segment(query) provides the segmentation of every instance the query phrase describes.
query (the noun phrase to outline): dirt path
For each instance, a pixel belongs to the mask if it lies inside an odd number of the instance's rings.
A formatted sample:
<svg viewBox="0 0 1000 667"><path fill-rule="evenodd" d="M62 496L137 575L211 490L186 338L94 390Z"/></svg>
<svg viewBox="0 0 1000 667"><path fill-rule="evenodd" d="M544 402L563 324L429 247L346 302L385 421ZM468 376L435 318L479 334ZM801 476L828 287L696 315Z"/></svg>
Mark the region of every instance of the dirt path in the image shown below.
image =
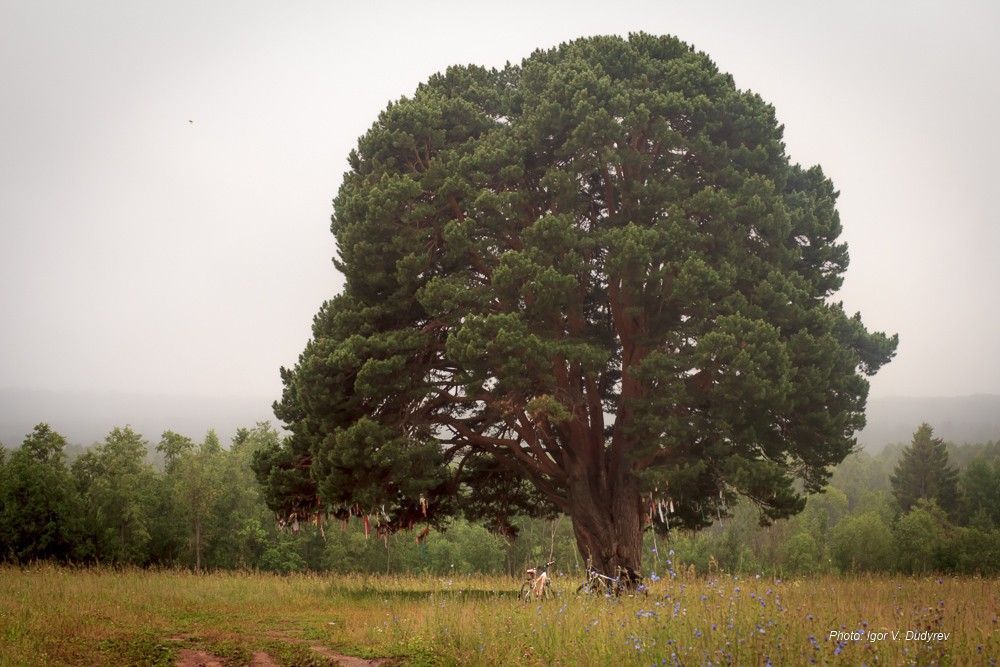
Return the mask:
<svg viewBox="0 0 1000 667"><path fill-rule="evenodd" d="M213 655L204 651L188 649L183 649L179 651L176 667L225 667L225 663L222 658Z"/></svg>
<svg viewBox="0 0 1000 667"><path fill-rule="evenodd" d="M249 664L249 667L279 667L279 664L270 657L266 652L259 651L254 653Z"/></svg>
<svg viewBox="0 0 1000 667"><path fill-rule="evenodd" d="M309 644L310 649L320 655L329 659L342 667L378 667L388 661L385 659L377 659L371 660L358 657L340 654L320 644Z"/></svg>
<svg viewBox="0 0 1000 667"><path fill-rule="evenodd" d="M266 633L268 637L278 640L307 646L314 652L328 659L341 667L378 667L393 661L388 658L368 659L339 653L328 647L317 642L298 639L286 632L273 630Z"/></svg>
<svg viewBox="0 0 1000 667"><path fill-rule="evenodd" d="M295 639L282 633L267 633L273 638L308 646L312 651L342 667L379 667L389 662L389 659L368 659L341 654L319 643L309 642ZM186 649L180 649L174 667L225 667L225 659L202 650ZM253 653L248 667L280 667L278 663L267 653L263 651ZM177 641L190 638L189 636L170 638L170 641Z"/></svg>

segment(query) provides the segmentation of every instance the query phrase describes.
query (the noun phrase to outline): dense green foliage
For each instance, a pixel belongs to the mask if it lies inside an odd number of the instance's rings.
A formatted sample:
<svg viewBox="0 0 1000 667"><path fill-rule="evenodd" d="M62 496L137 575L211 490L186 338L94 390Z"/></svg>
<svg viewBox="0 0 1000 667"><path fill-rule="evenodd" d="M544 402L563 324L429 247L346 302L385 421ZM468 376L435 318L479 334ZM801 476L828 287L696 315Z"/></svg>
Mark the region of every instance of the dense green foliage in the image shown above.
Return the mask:
<svg viewBox="0 0 1000 667"><path fill-rule="evenodd" d="M794 514L852 448L855 431L863 425L867 381L894 353L897 338L871 332L832 299L849 261L835 204L837 193L819 167L805 169L788 160L773 107L741 89L706 56L674 38L637 35L576 40L504 68L452 67L386 109L352 152L331 223L347 287L322 306L313 323L313 336L294 368L281 371L286 389L275 410L294 435L280 449L262 454L259 469L272 507L289 515L328 511L383 516L380 529L390 532L426 520L435 523L461 512L510 536L512 516L557 510L570 516L581 549L602 564L638 564L642 530L651 523L702 528L726 513L736 496L752 499L770 519Z"/></svg>
<svg viewBox="0 0 1000 667"><path fill-rule="evenodd" d="M0 558L24 561L49 558L63 560L83 556L80 496L75 493L73 481L66 466L64 452L66 440L45 424L39 424L7 461L0 457Z"/></svg>
<svg viewBox="0 0 1000 667"><path fill-rule="evenodd" d="M199 446L177 433L165 432L157 448L164 456L163 472L148 463L150 444L130 427L116 428L102 442L87 450L70 465L65 459L65 440L42 423L0 467L0 557L22 563L44 558L70 562L93 562L114 564L243 567L259 566L275 535L273 516L266 508L248 462L253 451L279 439L272 426L265 424L240 430L230 449L223 449L212 431Z"/></svg>
<svg viewBox="0 0 1000 667"><path fill-rule="evenodd" d="M699 534L681 534L673 545L681 561L694 563L699 571L708 570L710 557L714 556L722 569L785 574L825 572L950 572L1000 574L1000 524L995 521L998 508L996 490L1000 481L1000 442L981 445L948 446L938 464L947 469L950 459L965 463L958 472L959 488L955 510L949 517L931 494L915 498L908 510L897 503L890 479L914 447L891 446L872 457L864 452L853 454L834 470L830 486L821 494L810 496L802 514L766 527L754 527L755 515L747 506L738 508L733 519ZM927 434L923 426L914 435L915 442Z"/></svg>
<svg viewBox="0 0 1000 667"><path fill-rule="evenodd" d="M900 508L907 512L921 499L933 500L944 510L951 513L957 510L958 500L958 472L948 465L948 455L943 439L933 437L933 428L925 423L920 425L913 438L912 444L905 449L891 479L893 493Z"/></svg>
<svg viewBox="0 0 1000 667"><path fill-rule="evenodd" d="M168 430L155 448L164 455L162 470L147 464L146 441L129 428L117 429L71 464L65 460L65 439L42 423L13 451L0 450L0 560L23 563L44 559L66 562L177 566L207 569L261 569L279 572L314 571L455 574L517 574L524 566L555 558L558 571L578 572L582 566L569 518L517 519L518 540L507 540L463 519L452 521L447 529L366 536L359 519L279 525L267 507L250 465L254 452L273 448L281 438L268 423L240 430L228 448L223 448L212 432L200 444ZM1000 442L981 445L947 446L946 458L960 464L958 508L950 517L930 498L919 498L907 512L897 504L891 490L891 473L902 458L903 446L888 447L877 456L855 453L834 469L830 487L811 496L800 514L761 527L757 508L748 502L735 505L731 516L700 532L673 529L668 534L645 532L646 570L665 575L693 566L701 574L714 569L736 573L814 574L839 571L1000 573L1000 502Z"/></svg>

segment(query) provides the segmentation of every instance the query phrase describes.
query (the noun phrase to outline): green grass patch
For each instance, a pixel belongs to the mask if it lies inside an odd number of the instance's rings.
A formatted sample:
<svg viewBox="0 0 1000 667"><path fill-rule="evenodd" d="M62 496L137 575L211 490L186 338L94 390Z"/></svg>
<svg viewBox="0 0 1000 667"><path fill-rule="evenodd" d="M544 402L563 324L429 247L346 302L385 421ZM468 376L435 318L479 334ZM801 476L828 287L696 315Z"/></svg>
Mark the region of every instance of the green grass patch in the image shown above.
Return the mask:
<svg viewBox="0 0 1000 667"><path fill-rule="evenodd" d="M332 662L314 651L306 645L274 641L268 641L262 648L283 667L334 667Z"/></svg>
<svg viewBox="0 0 1000 667"><path fill-rule="evenodd" d="M162 638L148 633L144 633L136 636L105 639L98 643L99 649L109 664L117 664L140 665L151 667L169 667L175 663L178 649Z"/></svg>

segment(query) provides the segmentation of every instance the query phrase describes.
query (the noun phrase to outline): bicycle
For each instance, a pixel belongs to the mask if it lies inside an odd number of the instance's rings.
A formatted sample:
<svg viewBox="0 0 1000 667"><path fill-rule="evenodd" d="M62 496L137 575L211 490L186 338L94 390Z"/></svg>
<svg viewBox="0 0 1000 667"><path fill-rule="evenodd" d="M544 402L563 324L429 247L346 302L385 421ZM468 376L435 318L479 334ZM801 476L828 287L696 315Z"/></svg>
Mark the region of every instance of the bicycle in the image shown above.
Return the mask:
<svg viewBox="0 0 1000 667"><path fill-rule="evenodd" d="M648 597L648 589L642 582L643 577L629 567L617 566L616 571L616 576L612 577L603 574L592 566L590 559L587 561L587 579L577 589L576 594L594 594L619 597L623 594L631 595L640 594Z"/></svg>
<svg viewBox="0 0 1000 667"><path fill-rule="evenodd" d="M547 599L555 596L551 584L551 579L546 570L553 565L555 561L549 561L544 565L526 569L526 580L522 585L519 594L519 599L523 601L528 602L534 599Z"/></svg>

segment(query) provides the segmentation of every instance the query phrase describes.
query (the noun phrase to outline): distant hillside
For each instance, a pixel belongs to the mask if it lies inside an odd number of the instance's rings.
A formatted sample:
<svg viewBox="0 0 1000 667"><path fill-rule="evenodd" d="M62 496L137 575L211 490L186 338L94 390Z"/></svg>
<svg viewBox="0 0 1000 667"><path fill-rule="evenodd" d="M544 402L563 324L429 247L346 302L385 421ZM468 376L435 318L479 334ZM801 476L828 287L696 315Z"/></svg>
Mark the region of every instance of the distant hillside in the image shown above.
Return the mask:
<svg viewBox="0 0 1000 667"><path fill-rule="evenodd" d="M277 424L271 410L272 397L191 397L89 392L51 392L34 390L0 389L0 441L8 446L17 446L37 422L46 421L72 443L87 445L103 439L114 426L129 424L152 442L156 442L163 431L169 429L199 440L209 428L215 428L224 443L230 440L237 428L265 420ZM870 399L868 407L868 425L859 435L859 442L870 451L878 451L889 443L909 442L917 426L923 421L930 423L941 438L956 443L974 443L1000 439L1000 395L975 395L962 397L913 398L899 397Z"/></svg>
<svg viewBox="0 0 1000 667"><path fill-rule="evenodd" d="M858 435L858 440L867 450L876 451L891 443L909 443L914 432L921 422L926 422L934 428L935 435L953 443L977 443L1000 440L1000 395L973 395L957 397L893 397L869 399L867 414L867 427Z"/></svg>
<svg viewBox="0 0 1000 667"><path fill-rule="evenodd" d="M210 428L215 429L223 443L228 444L238 428L252 426L259 421L270 421L278 425L270 408L275 397L195 397L93 392L57 392L17 389L0 389L0 442L9 447L19 445L27 433L39 422L46 422L66 437L70 443L88 445L103 439L114 426L130 425L152 443L157 442L162 432L169 429L199 441Z"/></svg>

